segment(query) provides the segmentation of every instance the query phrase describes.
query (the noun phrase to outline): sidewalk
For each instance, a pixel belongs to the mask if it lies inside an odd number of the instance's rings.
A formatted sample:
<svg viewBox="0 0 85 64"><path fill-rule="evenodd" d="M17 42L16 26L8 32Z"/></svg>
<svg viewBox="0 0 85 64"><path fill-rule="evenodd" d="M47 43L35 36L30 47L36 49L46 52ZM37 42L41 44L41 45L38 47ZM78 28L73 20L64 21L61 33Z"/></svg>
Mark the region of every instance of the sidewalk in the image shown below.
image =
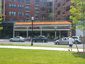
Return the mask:
<svg viewBox="0 0 85 64"><path fill-rule="evenodd" d="M58 48L46 47L37 47L25 46L0 46L0 48L9 48L22 49L30 49L43 50L53 50L64 51L68 51L68 48ZM73 52L77 52L77 49L72 49ZM79 52L83 52L83 49L79 49Z"/></svg>

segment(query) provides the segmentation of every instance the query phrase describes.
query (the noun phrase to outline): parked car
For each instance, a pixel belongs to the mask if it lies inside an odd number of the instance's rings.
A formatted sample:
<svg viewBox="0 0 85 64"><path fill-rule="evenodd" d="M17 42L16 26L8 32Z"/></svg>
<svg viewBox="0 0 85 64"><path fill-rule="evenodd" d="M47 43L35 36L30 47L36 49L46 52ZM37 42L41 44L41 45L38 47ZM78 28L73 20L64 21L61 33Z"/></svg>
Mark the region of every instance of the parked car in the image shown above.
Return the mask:
<svg viewBox="0 0 85 64"><path fill-rule="evenodd" d="M25 38L25 41L31 41L31 37L27 37L29 38Z"/></svg>
<svg viewBox="0 0 85 64"><path fill-rule="evenodd" d="M57 43L58 45L61 44L65 45L68 44L69 40L69 38L68 37L65 37L58 39L54 41L55 46Z"/></svg>
<svg viewBox="0 0 85 64"><path fill-rule="evenodd" d="M72 37L74 40L74 44L77 43L77 44L81 44L81 40L79 36L72 36Z"/></svg>
<svg viewBox="0 0 85 64"><path fill-rule="evenodd" d="M25 42L25 38L21 37L22 36L17 36L13 38L8 39L12 42Z"/></svg>
<svg viewBox="0 0 85 64"><path fill-rule="evenodd" d="M48 38L44 36L39 36L34 38L33 37L33 42L47 42L48 40Z"/></svg>

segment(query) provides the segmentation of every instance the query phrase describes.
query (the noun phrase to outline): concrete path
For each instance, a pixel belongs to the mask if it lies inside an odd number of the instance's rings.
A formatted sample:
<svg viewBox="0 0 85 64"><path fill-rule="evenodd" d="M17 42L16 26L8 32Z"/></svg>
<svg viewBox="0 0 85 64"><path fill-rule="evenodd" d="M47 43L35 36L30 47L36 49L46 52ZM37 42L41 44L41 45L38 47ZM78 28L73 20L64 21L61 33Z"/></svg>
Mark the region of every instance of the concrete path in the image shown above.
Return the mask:
<svg viewBox="0 0 85 64"><path fill-rule="evenodd" d="M0 46L0 48L9 48L22 49L30 49L43 50L53 50L64 51L68 51L68 48L58 48L46 47L37 47L25 46ZM73 52L78 52L77 49L72 49ZM83 52L83 49L79 49L79 52Z"/></svg>

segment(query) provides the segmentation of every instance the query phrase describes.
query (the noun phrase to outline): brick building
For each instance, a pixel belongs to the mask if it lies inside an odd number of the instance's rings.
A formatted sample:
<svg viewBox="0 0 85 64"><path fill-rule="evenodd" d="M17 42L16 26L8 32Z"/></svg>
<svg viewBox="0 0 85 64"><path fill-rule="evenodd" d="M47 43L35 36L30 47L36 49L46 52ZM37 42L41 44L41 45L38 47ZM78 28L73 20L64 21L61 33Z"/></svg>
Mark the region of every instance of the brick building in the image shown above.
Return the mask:
<svg viewBox="0 0 85 64"><path fill-rule="evenodd" d="M41 31L43 29L38 29L38 31L36 30L34 31L34 35L37 31L38 32L37 34L41 33L40 32L40 30L42 34L42 32L44 33L48 36L51 36L52 33L52 35L55 34L53 37L59 36L58 37L62 36L60 37L64 36L68 36L68 34L70 30L71 26L68 30L66 26L66 31L64 28L62 32L61 28L58 30L56 27L53 26L60 26L58 27L62 26L61 27L63 26L59 24L54 25L53 23L50 28L46 26L49 26L49 21L56 23L54 22L56 22L60 23L58 22L65 22L66 19L67 21L68 22L70 14L69 10L70 8L70 0L2 0L3 6L3 13L4 17L3 15L4 22L5 22L3 26L4 26L4 30L3 31L4 35L7 35L7 37L13 36L13 31L14 31L13 27L14 29L14 25L13 23L17 24L15 23L18 22L24 22L22 23L27 22L27 23L32 20L31 19L32 15L34 17L36 22L38 23L40 20L39 26L40 28L44 28L41 26L42 22L40 21L44 21L43 24L44 22L43 27L46 21L48 24L45 25L46 27L49 31L46 30L46 29L43 31ZM61 35L59 35L58 32L61 33L63 34ZM31 33L31 30L30 32L28 31L27 33ZM70 27L71 23L70 22L70 25L68 24ZM51 27L53 27L52 29L51 31ZM27 27L29 27L32 25L30 24L31 25ZM19 36L22 36L22 32L21 35ZM21 29L22 29L22 28L20 25ZM37 27L35 26L34 26L32 27ZM19 31L18 31L19 33L21 32ZM50 32L49 34L47 33ZM11 23L12 21L12 25ZM56 30L54 29L56 28ZM27 36L29 36L28 34Z"/></svg>
<svg viewBox="0 0 85 64"><path fill-rule="evenodd" d="M46 19L47 13L47 9L46 11L47 7L46 9L47 5L46 7L47 0L2 0L3 2L3 13L5 16L4 15L4 20L9 21L26 21L30 20L33 15L35 18L35 20L39 20Z"/></svg>
<svg viewBox="0 0 85 64"><path fill-rule="evenodd" d="M55 0L54 3L54 12L55 20L69 20L70 13L69 9L70 11L70 0Z"/></svg>
<svg viewBox="0 0 85 64"><path fill-rule="evenodd" d="M2 0L3 2L3 7L4 21L6 20L7 21L27 21L31 20L31 17L34 16L35 18L35 20L68 20L70 15L69 8L70 10L70 0Z"/></svg>

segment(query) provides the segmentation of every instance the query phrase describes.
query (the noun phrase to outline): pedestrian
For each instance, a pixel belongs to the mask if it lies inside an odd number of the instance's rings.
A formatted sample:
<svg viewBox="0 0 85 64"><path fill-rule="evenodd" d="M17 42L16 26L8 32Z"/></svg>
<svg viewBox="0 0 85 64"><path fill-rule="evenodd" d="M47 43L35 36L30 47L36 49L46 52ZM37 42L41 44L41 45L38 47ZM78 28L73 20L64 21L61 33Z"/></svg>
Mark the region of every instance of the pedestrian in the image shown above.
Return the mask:
<svg viewBox="0 0 85 64"><path fill-rule="evenodd" d="M72 37L69 37L69 47L68 51L72 51L72 48L74 40Z"/></svg>

